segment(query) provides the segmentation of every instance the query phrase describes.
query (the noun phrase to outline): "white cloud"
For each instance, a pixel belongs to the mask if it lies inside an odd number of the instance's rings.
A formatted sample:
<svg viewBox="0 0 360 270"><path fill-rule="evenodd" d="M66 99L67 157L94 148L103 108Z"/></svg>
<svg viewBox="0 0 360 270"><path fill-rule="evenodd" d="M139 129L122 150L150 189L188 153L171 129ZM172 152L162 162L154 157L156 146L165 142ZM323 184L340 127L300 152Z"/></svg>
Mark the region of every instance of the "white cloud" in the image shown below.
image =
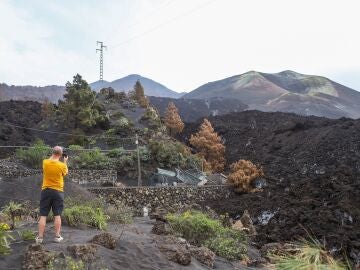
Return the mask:
<svg viewBox="0 0 360 270"><path fill-rule="evenodd" d="M357 14L360 6L357 0L337 1L333 0L301 1L275 0L214 0L191 0L83 1L34 1L48 16L36 13L36 9L29 10L9 1L0 1L0 60L0 80L8 83L21 84L62 84L78 72L91 82L98 78L98 57L95 53L96 40L102 40L110 47L105 53L105 79L112 80L131 73L138 73L158 81L175 90L187 92L204 83L252 70L275 72L290 69L305 73L332 76L350 84L349 74L360 74L360 37L357 32L360 18ZM125 42L123 45L113 46Z"/></svg>

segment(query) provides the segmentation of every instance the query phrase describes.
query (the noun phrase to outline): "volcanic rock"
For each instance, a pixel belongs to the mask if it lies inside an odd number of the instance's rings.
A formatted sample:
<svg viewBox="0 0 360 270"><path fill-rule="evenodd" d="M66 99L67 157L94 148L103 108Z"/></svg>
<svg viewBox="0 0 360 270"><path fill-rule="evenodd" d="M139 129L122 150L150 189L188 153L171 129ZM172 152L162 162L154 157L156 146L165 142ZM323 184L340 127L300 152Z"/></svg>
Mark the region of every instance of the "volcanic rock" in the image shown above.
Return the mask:
<svg viewBox="0 0 360 270"><path fill-rule="evenodd" d="M95 235L92 240L88 241L91 243L103 246L104 247L110 249L115 249L116 247L116 240L112 234L108 233L105 232L98 235Z"/></svg>

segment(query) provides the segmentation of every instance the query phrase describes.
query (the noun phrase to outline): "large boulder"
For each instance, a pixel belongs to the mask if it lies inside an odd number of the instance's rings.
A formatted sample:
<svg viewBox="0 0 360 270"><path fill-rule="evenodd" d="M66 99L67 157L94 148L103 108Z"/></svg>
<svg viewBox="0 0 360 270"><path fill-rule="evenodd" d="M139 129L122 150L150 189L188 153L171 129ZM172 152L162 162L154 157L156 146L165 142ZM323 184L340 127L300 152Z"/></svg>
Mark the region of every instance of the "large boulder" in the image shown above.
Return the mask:
<svg viewBox="0 0 360 270"><path fill-rule="evenodd" d="M106 248L111 249L115 249L116 247L116 240L112 234L108 233L105 232L98 235L96 235L88 242L95 244L100 245Z"/></svg>

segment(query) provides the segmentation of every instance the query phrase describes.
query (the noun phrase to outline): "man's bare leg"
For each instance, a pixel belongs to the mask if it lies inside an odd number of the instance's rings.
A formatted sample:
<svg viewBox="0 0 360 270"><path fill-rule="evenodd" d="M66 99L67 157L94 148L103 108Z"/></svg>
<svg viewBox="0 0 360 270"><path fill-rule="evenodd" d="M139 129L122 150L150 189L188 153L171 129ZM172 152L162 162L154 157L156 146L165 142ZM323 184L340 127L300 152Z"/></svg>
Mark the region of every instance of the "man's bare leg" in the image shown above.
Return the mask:
<svg viewBox="0 0 360 270"><path fill-rule="evenodd" d="M55 235L56 237L60 236L61 226L61 216L56 216L55 215L54 220Z"/></svg>
<svg viewBox="0 0 360 270"><path fill-rule="evenodd" d="M40 216L38 227L38 234L39 238L43 238L46 225L46 221L47 217L45 216Z"/></svg>
<svg viewBox="0 0 360 270"><path fill-rule="evenodd" d="M39 222L38 225L38 236L36 238L36 242L37 244L41 244L43 240L45 228L46 226L46 221L47 217L45 216L40 216Z"/></svg>

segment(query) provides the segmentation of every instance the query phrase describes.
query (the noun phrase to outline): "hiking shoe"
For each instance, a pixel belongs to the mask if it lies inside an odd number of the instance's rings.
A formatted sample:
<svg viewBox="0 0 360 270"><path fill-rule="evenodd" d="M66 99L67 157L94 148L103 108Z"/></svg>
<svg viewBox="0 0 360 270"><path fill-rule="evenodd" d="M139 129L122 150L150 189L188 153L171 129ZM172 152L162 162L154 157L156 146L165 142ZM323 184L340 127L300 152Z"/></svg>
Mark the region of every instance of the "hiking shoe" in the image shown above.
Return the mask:
<svg viewBox="0 0 360 270"><path fill-rule="evenodd" d="M54 239L54 242L59 243L63 241L63 237L59 235L60 236L56 236Z"/></svg>
<svg viewBox="0 0 360 270"><path fill-rule="evenodd" d="M35 239L36 244L42 244L43 240L43 238L40 238L38 235Z"/></svg>

